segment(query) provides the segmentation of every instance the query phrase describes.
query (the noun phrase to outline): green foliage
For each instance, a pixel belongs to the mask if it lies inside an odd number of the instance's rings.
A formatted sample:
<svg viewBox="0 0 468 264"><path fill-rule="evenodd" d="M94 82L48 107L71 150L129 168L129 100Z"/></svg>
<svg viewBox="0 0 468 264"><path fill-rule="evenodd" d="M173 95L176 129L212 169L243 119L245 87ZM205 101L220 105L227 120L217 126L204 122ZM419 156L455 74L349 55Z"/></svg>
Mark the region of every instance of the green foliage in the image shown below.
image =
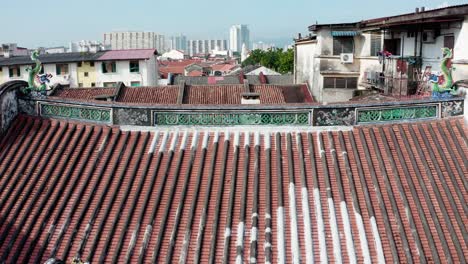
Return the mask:
<svg viewBox="0 0 468 264"><path fill-rule="evenodd" d="M285 51L282 49L270 49L267 51L257 49L252 51L250 55L242 64L243 67L250 65L255 65L259 64L266 67L274 70L282 74L292 73L294 65L294 53L293 49L289 49Z"/></svg>

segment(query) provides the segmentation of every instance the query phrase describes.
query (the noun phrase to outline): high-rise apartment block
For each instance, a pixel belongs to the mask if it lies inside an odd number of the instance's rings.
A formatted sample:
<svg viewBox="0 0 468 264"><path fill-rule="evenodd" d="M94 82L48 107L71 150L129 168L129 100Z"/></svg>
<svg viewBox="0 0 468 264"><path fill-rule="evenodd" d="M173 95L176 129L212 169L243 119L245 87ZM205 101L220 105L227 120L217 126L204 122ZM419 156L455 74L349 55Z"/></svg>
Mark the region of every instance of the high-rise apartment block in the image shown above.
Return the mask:
<svg viewBox="0 0 468 264"><path fill-rule="evenodd" d="M170 45L170 49L173 50L178 50L186 52L188 50L187 47L187 38L185 35L179 34L179 35L171 37Z"/></svg>
<svg viewBox="0 0 468 264"><path fill-rule="evenodd" d="M110 33L104 33L104 44L109 47L113 50L132 49L157 49L160 54L166 50L165 36L154 32L112 32Z"/></svg>
<svg viewBox="0 0 468 264"><path fill-rule="evenodd" d="M213 50L222 51L227 50L227 40L215 39L211 39L207 40L190 40L187 42L188 52L191 57L195 54L207 54L213 51Z"/></svg>
<svg viewBox="0 0 468 264"><path fill-rule="evenodd" d="M230 29L230 50L234 52L241 52L244 42L248 50L249 48L250 50L250 32L247 26L248 25L233 25Z"/></svg>

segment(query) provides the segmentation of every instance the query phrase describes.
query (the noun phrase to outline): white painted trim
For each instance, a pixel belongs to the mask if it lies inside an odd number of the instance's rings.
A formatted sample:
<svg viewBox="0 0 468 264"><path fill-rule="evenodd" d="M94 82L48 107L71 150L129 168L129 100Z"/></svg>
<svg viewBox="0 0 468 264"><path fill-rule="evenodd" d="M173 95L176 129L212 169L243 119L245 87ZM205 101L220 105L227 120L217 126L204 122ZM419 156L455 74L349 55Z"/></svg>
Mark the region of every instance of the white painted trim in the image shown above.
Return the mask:
<svg viewBox="0 0 468 264"><path fill-rule="evenodd" d="M255 132L254 136L255 140L254 141L255 146L260 146L260 134L257 130L257 132Z"/></svg>
<svg viewBox="0 0 468 264"><path fill-rule="evenodd" d="M238 131L234 132L234 146L237 147L239 146L240 137L240 133L241 132Z"/></svg>
<svg viewBox="0 0 468 264"><path fill-rule="evenodd" d="M271 140L270 133L264 133L264 139L265 149L271 149Z"/></svg>
<svg viewBox="0 0 468 264"><path fill-rule="evenodd" d="M332 233L333 250L334 254L334 261L337 263L342 263L341 252L341 248L339 232L337 223L336 218L335 210L333 200L332 198L328 198L329 216L331 233Z"/></svg>
<svg viewBox="0 0 468 264"><path fill-rule="evenodd" d="M249 146L250 144L250 132L245 132L244 135L244 147Z"/></svg>
<svg viewBox="0 0 468 264"><path fill-rule="evenodd" d="M363 222L362 217L354 208L355 217L359 235L360 239L361 248L365 264L370 264L371 262L367 238L366 237L365 228Z"/></svg>
<svg viewBox="0 0 468 264"><path fill-rule="evenodd" d="M291 240L291 246L293 262L291 263L300 263L300 256L299 241L297 227L297 215L296 208L295 187L294 183L290 183L289 186L289 192L288 190L289 195L290 213L289 212L290 218Z"/></svg>
<svg viewBox="0 0 468 264"><path fill-rule="evenodd" d="M310 217L309 203L308 196L308 191L306 187L302 187L301 193L302 197L302 207L304 223L304 229L305 233L304 235L305 239L306 253L306 264L310 264L314 263L313 248L312 231Z"/></svg>
<svg viewBox="0 0 468 264"><path fill-rule="evenodd" d="M209 138L209 132L205 132L204 135L202 146L203 149L207 149Z"/></svg>
<svg viewBox="0 0 468 264"><path fill-rule="evenodd" d="M199 134L196 130L195 132L193 132L192 140L191 145L191 149L192 149L196 148L198 144L198 140Z"/></svg>
<svg viewBox="0 0 468 264"><path fill-rule="evenodd" d="M184 131L183 134L182 141L180 146L180 150L185 150L187 142L188 136L188 131Z"/></svg>
<svg viewBox="0 0 468 264"><path fill-rule="evenodd" d="M177 142L179 135L179 131L178 131L174 133L173 132L173 136L170 147L170 151L174 151L176 147Z"/></svg>
<svg viewBox="0 0 468 264"><path fill-rule="evenodd" d="M154 153L156 147L160 134L161 133L156 132L156 134L155 132L149 149L148 154L150 154Z"/></svg>
<svg viewBox="0 0 468 264"><path fill-rule="evenodd" d="M278 231L277 233L277 237L278 263L282 264L286 263L286 258L284 249L285 249L284 227L284 208L282 207L278 207L277 212L278 219L277 220L277 227Z"/></svg>
<svg viewBox="0 0 468 264"><path fill-rule="evenodd" d="M320 255L320 262L323 263L328 263L327 249L326 244L325 231L323 218L321 204L320 193L318 188L314 188L313 193L314 199L315 211L317 218L317 224L319 241Z"/></svg>
<svg viewBox="0 0 468 264"><path fill-rule="evenodd" d="M349 261L351 263L357 263L354 246L353 239L349 217L346 202L341 200L340 205L340 206L342 217L346 242L346 245L348 253Z"/></svg>
<svg viewBox="0 0 468 264"><path fill-rule="evenodd" d="M219 131L216 131L214 134L214 138L213 143L218 143L219 141Z"/></svg>
<svg viewBox="0 0 468 264"><path fill-rule="evenodd" d="M374 240L376 248L378 263L385 263L385 259L382 246L379 232L377 226L376 221L374 216L370 218L373 236L374 236Z"/></svg>
<svg viewBox="0 0 468 264"><path fill-rule="evenodd" d="M159 152L164 152L164 150L165 150L169 135L169 133L168 132L164 132L161 144L159 150Z"/></svg>

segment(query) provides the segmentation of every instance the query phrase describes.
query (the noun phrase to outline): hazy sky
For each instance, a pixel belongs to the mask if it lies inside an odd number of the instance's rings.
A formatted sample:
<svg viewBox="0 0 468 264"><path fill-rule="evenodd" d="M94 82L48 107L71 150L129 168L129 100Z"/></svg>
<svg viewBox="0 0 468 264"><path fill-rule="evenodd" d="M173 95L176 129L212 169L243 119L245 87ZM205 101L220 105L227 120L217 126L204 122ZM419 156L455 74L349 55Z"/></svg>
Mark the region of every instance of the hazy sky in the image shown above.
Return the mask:
<svg viewBox="0 0 468 264"><path fill-rule="evenodd" d="M54 46L84 39L102 41L104 32L128 30L137 31L153 31L162 33L168 36L183 32L190 38L228 38L229 27L233 24L248 24L251 32L251 40L259 40L288 39L300 32L307 33L307 27L317 21L321 23L350 22L366 19L411 12L417 7L435 8L443 6L468 3L468 1L452 0L311 0L235 0L231 1L213 0L171 0L167 1L155 0L38 0L2 0L0 6L0 43L16 42L21 46L32 48L40 46Z"/></svg>

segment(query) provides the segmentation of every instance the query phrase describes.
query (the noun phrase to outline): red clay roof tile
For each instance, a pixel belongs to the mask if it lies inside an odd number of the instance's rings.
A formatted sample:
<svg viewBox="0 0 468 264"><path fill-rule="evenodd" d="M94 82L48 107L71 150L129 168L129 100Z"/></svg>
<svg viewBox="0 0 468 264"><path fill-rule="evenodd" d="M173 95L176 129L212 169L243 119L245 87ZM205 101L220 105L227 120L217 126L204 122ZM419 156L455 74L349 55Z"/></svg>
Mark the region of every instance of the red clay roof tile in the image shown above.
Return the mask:
<svg viewBox="0 0 468 264"><path fill-rule="evenodd" d="M275 262L310 261L341 262L414 262L424 261L461 263L466 261L466 212L467 130L462 119L417 123L356 127L351 131L297 132L202 131L156 131L151 132L125 131L104 126L19 116L0 144L0 255L2 261L19 263L42 262L53 256L71 262L73 256L92 263L99 262L176 262L180 260L207 262L210 258L216 263L237 259Z"/></svg>

